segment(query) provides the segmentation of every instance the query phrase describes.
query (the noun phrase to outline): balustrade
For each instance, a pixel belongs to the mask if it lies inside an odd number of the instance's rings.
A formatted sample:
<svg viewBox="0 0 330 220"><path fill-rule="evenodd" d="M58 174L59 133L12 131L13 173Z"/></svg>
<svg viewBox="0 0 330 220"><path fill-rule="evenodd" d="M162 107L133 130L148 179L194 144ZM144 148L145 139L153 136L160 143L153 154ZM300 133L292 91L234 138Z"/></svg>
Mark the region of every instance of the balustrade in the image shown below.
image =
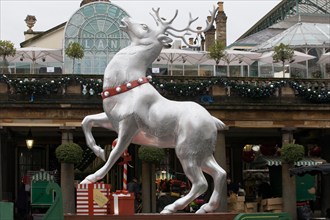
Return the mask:
<svg viewBox="0 0 330 220"><path fill-rule="evenodd" d="M238 98L245 98L245 102L252 103L258 100L264 100L271 97L284 99L285 98L295 99L307 103L317 103L330 104L330 79L299 79L291 78L287 79L271 78L243 77L223 77L179 76L154 76L151 83L158 91L166 97L183 100L196 100L201 101L200 96L209 96L210 100L217 97L221 97L227 100ZM102 90L103 75L40 75L11 74L9 75L0 75L0 96L4 97L15 96L15 101L26 101L27 96L32 103L36 98L40 101L55 102L58 100L69 100L84 101L87 96L90 101L94 100L101 101L99 94ZM5 98L1 100L10 104L11 98Z"/></svg>

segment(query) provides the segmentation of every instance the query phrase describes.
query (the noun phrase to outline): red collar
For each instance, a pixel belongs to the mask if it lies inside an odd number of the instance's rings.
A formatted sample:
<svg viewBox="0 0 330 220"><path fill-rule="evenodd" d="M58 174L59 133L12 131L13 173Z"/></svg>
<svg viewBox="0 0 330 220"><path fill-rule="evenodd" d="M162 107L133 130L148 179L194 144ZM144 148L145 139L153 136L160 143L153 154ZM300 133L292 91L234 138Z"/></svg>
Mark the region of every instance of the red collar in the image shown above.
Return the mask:
<svg viewBox="0 0 330 220"><path fill-rule="evenodd" d="M113 96L118 94L123 93L129 90L139 86L152 80L150 76L147 77L142 77L138 79L119 86L114 87L110 88L107 89L102 92L101 95L103 99Z"/></svg>

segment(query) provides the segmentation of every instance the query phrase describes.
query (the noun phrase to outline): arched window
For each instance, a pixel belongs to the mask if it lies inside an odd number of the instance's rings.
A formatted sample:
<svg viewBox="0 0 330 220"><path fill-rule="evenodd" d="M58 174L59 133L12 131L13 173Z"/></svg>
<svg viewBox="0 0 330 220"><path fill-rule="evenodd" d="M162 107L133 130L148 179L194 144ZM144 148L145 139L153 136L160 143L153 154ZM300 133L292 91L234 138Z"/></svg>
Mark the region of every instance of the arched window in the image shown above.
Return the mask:
<svg viewBox="0 0 330 220"><path fill-rule="evenodd" d="M84 58L75 62L75 74L103 74L108 63L117 52L128 45L130 42L128 35L120 30L120 20L128 15L124 10L117 6L108 2L92 2L94 3L87 4L82 7L76 12L73 15L67 23L65 28L64 45L65 49L70 42L78 42L84 49ZM64 54L64 59L65 73L71 73L73 64L72 60Z"/></svg>

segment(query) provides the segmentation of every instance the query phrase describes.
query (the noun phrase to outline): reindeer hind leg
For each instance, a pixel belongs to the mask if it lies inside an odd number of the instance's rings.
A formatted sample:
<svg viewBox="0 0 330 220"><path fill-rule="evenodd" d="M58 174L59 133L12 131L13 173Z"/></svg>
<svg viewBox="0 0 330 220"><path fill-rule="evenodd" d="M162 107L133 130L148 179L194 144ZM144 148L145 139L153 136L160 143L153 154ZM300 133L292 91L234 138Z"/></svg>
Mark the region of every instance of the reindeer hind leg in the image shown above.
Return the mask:
<svg viewBox="0 0 330 220"><path fill-rule="evenodd" d="M173 203L169 205L167 205L161 213L162 214L166 214L173 213L179 210L182 210L195 199L207 190L208 185L204 175L200 167L196 164L194 160L188 159L180 159L183 168L186 175L191 182L192 183L192 187L189 193L183 197L178 199Z"/></svg>
<svg viewBox="0 0 330 220"><path fill-rule="evenodd" d="M203 164L202 168L204 172L205 172L212 176L214 183L214 189L212 194L209 200L209 202L201 206L201 208L195 213L207 213L216 211L220 203L221 206L223 202L227 202L226 199L228 198L221 198L223 190L225 190L226 173L225 170L220 167L214 158L212 154L211 156L207 158Z"/></svg>

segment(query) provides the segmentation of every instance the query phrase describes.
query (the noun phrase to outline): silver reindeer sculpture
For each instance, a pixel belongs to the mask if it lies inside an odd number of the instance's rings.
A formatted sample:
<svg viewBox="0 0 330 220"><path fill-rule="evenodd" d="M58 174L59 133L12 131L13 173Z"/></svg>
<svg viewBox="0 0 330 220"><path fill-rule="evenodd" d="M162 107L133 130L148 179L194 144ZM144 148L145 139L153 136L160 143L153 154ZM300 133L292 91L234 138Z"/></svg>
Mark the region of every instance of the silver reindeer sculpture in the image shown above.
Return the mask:
<svg viewBox="0 0 330 220"><path fill-rule="evenodd" d="M191 15L186 28L178 29L171 26L178 13L177 9L173 18L168 21L160 18L159 9L153 9L153 17L157 25L154 29L145 24L136 22L126 16L121 22L121 29L127 33L132 43L118 52L112 59L105 70L102 95L104 113L86 116L82 122L82 126L86 139L87 144L95 154L107 162L99 170L85 178L81 183L83 184L95 182L103 178L128 147L130 143L152 146L160 148L175 148L176 154L182 165L184 171L192 184L191 190L188 194L165 207L161 214L173 213L184 208L191 202L207 190L208 185L203 172L212 176L214 181L214 190L208 202L199 209L196 213L203 213L214 212L219 207L221 191L225 183L226 173L218 164L213 156L217 138L217 131L226 127L222 121L210 115L208 111L197 103L172 101L165 98L149 83L150 77L145 77L146 70L159 55L163 47L173 41L168 35L183 39L186 44L183 37L174 33L182 32L186 35L191 32L196 33L202 33L211 27L217 10L214 8L211 14L211 21L207 21L207 27L203 30L192 30L190 25L199 18L193 19ZM103 149L96 144L92 131L92 126L100 126L118 133L117 143L106 160Z"/></svg>

